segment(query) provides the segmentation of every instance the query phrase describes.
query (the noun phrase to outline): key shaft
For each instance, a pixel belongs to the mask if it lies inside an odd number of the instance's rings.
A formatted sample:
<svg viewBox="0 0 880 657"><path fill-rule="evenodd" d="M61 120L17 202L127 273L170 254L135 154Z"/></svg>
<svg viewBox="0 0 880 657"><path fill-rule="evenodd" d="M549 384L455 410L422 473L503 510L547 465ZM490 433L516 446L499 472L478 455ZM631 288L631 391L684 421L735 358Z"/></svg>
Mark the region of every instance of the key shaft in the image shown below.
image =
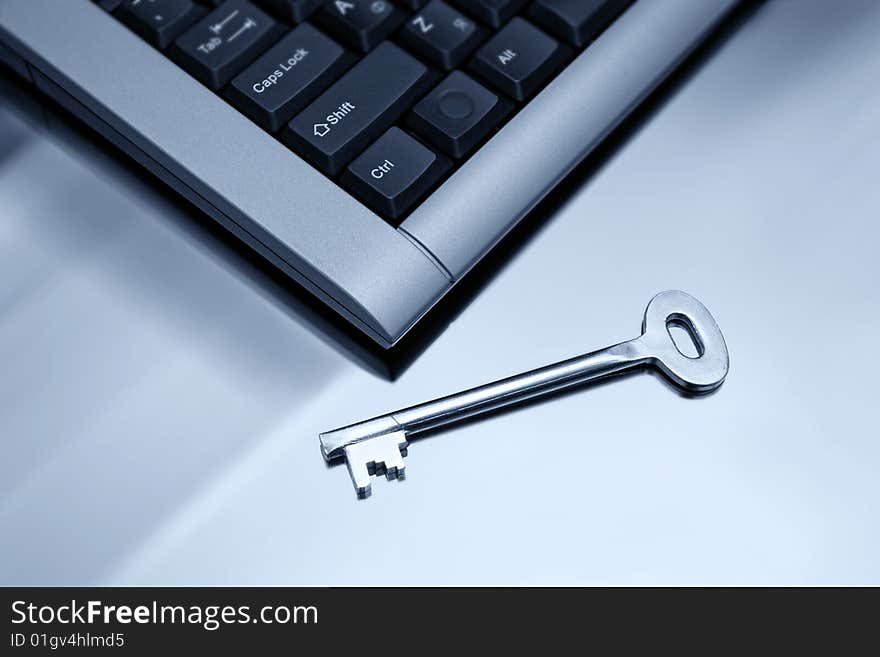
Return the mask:
<svg viewBox="0 0 880 657"><path fill-rule="evenodd" d="M394 431L404 431L407 437L493 410L643 365L649 360L639 337L613 346L479 386L435 400L415 405L326 433L321 435L322 450L326 459L330 460L342 455L342 449L347 445Z"/></svg>
<svg viewBox="0 0 880 657"><path fill-rule="evenodd" d="M408 435L428 430L482 413L510 405L642 365L647 361L638 338L614 346L536 369L480 386L433 401L413 406L391 414L393 418Z"/></svg>

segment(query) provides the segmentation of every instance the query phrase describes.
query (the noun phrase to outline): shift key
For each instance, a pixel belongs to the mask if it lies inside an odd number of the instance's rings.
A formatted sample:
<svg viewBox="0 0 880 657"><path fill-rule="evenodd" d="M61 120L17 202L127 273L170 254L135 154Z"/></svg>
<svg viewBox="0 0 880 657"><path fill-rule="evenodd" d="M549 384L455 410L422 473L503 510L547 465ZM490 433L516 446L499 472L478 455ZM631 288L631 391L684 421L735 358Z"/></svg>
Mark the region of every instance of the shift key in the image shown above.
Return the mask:
<svg viewBox="0 0 880 657"><path fill-rule="evenodd" d="M326 174L335 176L372 141L381 134L407 110L429 87L433 78L427 67L390 42L384 42L370 53L301 113L289 123L282 136L286 143Z"/></svg>

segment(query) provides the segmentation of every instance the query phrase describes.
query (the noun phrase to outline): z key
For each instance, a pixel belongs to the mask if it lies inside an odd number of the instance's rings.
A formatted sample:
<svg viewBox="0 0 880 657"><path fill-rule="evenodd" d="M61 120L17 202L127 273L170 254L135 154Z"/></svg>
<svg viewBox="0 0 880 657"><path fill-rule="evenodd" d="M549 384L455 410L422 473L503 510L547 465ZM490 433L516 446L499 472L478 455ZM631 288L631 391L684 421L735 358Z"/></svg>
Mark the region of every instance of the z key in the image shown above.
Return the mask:
<svg viewBox="0 0 880 657"><path fill-rule="evenodd" d="M485 37L487 33L464 15L440 0L434 0L406 24L400 35L403 43L435 65L448 71L456 68Z"/></svg>

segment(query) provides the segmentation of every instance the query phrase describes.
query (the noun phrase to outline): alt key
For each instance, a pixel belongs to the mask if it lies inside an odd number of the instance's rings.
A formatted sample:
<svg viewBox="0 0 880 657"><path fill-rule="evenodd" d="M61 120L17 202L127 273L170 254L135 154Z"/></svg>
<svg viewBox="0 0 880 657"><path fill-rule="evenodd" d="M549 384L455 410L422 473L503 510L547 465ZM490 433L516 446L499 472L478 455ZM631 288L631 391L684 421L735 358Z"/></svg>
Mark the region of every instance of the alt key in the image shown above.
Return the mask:
<svg viewBox="0 0 880 657"><path fill-rule="evenodd" d="M341 179L342 184L363 202L396 225L398 219L432 188L451 167L451 162L446 158L435 153L399 128L392 127L348 167Z"/></svg>

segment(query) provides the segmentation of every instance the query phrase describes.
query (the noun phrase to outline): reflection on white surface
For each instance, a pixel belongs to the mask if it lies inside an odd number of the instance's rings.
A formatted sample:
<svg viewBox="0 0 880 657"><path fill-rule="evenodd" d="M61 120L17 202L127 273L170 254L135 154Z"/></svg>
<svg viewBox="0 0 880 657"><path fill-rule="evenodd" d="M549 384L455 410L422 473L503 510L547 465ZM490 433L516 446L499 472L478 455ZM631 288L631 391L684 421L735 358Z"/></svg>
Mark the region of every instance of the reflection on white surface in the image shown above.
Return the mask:
<svg viewBox="0 0 880 657"><path fill-rule="evenodd" d="M328 348L213 260L167 222L150 215L46 141L34 137L0 162L0 197L3 201L0 284L0 416L4 457L0 463L0 521L5 529L0 581L88 582L100 577L114 562L157 529L182 504L187 504L235 469L284 418L304 406L339 374Z"/></svg>
<svg viewBox="0 0 880 657"><path fill-rule="evenodd" d="M668 101L394 384L378 380L321 342L162 216L170 210L137 205L48 144L34 138L0 161L0 441L0 583L159 584L572 583L879 583L880 454L875 418L880 320L878 241L880 146L880 3L769 2ZM601 346L637 333L646 299L665 288L684 288L706 303L724 331L731 353L731 375L717 395L697 400L680 398L650 376L634 377L437 435L411 446L405 483L376 482L371 500L356 502L344 468L326 468L317 453L317 432Z"/></svg>

